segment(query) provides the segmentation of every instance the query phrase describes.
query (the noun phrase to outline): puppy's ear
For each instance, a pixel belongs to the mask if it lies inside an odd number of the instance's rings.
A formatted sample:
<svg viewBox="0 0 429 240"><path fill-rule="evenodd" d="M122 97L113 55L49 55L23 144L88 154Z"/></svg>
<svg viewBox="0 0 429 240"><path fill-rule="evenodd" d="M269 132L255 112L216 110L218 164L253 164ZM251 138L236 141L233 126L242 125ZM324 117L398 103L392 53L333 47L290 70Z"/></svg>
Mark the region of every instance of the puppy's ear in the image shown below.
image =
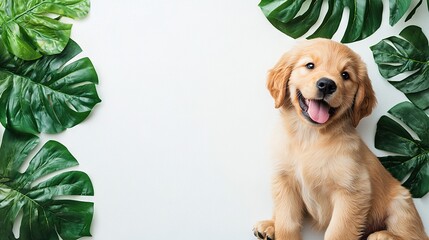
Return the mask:
<svg viewBox="0 0 429 240"><path fill-rule="evenodd" d="M287 89L287 84L293 67L291 63L292 63L291 54L287 53L282 56L282 57L279 61L274 67L274 68L269 71L268 76L267 83L267 87L275 101L275 107L278 108L282 106L285 102Z"/></svg>
<svg viewBox="0 0 429 240"><path fill-rule="evenodd" d="M362 74L359 74L360 76L358 89L355 98L353 106L352 119L352 123L355 128L362 118L366 117L371 113L377 102L374 91L372 87L371 82L366 71L367 70L362 70Z"/></svg>

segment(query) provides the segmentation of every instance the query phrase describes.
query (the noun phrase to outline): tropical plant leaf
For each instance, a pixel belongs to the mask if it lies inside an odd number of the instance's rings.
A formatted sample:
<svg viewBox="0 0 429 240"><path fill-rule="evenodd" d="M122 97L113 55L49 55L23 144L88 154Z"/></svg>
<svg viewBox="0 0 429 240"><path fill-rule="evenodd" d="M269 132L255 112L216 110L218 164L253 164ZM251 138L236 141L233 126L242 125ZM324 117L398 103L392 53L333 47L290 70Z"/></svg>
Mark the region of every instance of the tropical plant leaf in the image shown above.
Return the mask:
<svg viewBox="0 0 429 240"><path fill-rule="evenodd" d="M4 0L0 2L0 25L2 37L8 51L20 58L27 60L33 60L39 58L43 55L51 55L60 53L65 47L69 40L72 25L60 21L55 17L49 17L49 14L57 16L62 16L75 19L84 17L88 14L90 6L89 0Z"/></svg>
<svg viewBox="0 0 429 240"><path fill-rule="evenodd" d="M339 1L333 0L327 0L328 9L320 26L307 38L314 38L318 37L331 38L338 29L343 16L344 9L348 8L350 11L347 27L341 42L348 43L363 39L374 33L381 25L383 9L383 4L382 0L343 0ZM259 6L264 14L271 23L278 29L289 36L296 38L304 36L317 21L322 11L324 1L314 0L261 0ZM412 0L390 0L390 23L392 26L400 20L410 7ZM412 17L413 13L408 16Z"/></svg>
<svg viewBox="0 0 429 240"><path fill-rule="evenodd" d="M20 132L33 133L58 133L83 121L90 113L95 105L100 102L95 86L98 82L98 78L91 61L87 58L83 58L67 65L70 60L82 51L74 41L70 40L64 51L57 55L47 56L31 61L25 61L12 56L0 45L0 79L0 121L6 127Z"/></svg>
<svg viewBox="0 0 429 240"><path fill-rule="evenodd" d="M416 12L419 7L420 7L423 2L423 0L420 0L418 3L412 10L406 18L405 21L406 22L412 18ZM429 0L428 1L429 3Z"/></svg>
<svg viewBox="0 0 429 240"><path fill-rule="evenodd" d="M387 112L407 126L410 130L407 130L395 120L387 116L382 116L378 122L375 139L375 147L379 149L395 153L400 155L388 156L379 158L382 164L400 181L404 181L403 185L408 188L414 197L419 198L424 196L429 190L429 118L426 113L409 102L404 102L395 106Z"/></svg>
<svg viewBox="0 0 429 240"><path fill-rule="evenodd" d="M34 149L39 141L38 137L31 135L23 135L6 130L4 134L0 149L0 235L2 239L39 240L59 240L58 234L64 240L77 239L84 236L90 236L90 227L93 215L93 203L74 200L70 200L70 196L93 196L94 192L92 184L87 174L77 171L63 171L69 168L78 165L77 161L63 145L54 141L47 142L30 161L28 167L22 174L19 170L28 156ZM16 219L21 212L22 218L20 224L19 237L14 235L13 229Z"/></svg>
<svg viewBox="0 0 429 240"><path fill-rule="evenodd" d="M389 0L389 4L390 14L389 22L391 26L395 25L404 15L409 8L411 4L412 0Z"/></svg>
<svg viewBox="0 0 429 240"><path fill-rule="evenodd" d="M428 41L426 37L423 33L420 27L414 26L410 26L402 30L400 34L401 38L394 36L384 39L375 45L371 47L375 61L378 66L380 74L387 79L391 78L403 73L409 73L408 76L399 81L388 81L394 86L403 93L417 106L422 109L426 109L429 108L429 50Z"/></svg>

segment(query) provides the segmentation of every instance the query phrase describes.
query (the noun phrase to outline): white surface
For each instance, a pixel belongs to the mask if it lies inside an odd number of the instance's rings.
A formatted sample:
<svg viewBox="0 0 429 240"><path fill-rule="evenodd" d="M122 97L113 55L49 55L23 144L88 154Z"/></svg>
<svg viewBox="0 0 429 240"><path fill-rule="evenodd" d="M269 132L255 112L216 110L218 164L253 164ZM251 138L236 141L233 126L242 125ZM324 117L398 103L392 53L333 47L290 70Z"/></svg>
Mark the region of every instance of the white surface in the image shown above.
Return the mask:
<svg viewBox="0 0 429 240"><path fill-rule="evenodd" d="M81 163L80 170L86 171L91 177L95 187L95 215L92 232L96 240L139 239L165 240L170 239L254 239L251 230L254 222L271 217L270 179L272 168L269 158L269 138L278 114L265 87L266 72L294 42L271 26L257 6L258 1L240 0L198 0L165 1L128 0L116 1L92 0L92 9L89 18L74 24L73 37L84 50L83 56L89 56L95 65L100 78L98 90L103 101L86 122L58 136L52 136L65 144ZM385 37L396 35L407 25L402 22L393 28L388 25L388 16L385 15L381 32L363 41L349 45L361 54L368 66L379 103L373 114L361 122L359 129L364 139L372 149L376 121L391 107L406 98L380 77L368 47ZM416 202L429 231L429 196ZM425 2L410 23L425 26ZM322 234L314 233L306 228L303 239L322 239ZM423 30L429 37L429 28Z"/></svg>

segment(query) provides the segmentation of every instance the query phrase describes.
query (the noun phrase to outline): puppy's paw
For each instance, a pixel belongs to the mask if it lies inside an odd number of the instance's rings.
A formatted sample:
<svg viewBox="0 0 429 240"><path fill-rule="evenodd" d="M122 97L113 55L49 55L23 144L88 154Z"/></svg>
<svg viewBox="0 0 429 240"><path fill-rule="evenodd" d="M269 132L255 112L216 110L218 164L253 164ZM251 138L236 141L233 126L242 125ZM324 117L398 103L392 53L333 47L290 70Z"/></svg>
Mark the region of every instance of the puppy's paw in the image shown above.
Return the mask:
<svg viewBox="0 0 429 240"><path fill-rule="evenodd" d="M264 240L274 240L274 221L270 220L266 220L268 221L261 221L256 224L253 229L253 232L255 236L259 239Z"/></svg>
<svg viewBox="0 0 429 240"><path fill-rule="evenodd" d="M369 240L399 240L399 238L398 238L392 234L387 231L380 231L378 232L373 233L366 239Z"/></svg>

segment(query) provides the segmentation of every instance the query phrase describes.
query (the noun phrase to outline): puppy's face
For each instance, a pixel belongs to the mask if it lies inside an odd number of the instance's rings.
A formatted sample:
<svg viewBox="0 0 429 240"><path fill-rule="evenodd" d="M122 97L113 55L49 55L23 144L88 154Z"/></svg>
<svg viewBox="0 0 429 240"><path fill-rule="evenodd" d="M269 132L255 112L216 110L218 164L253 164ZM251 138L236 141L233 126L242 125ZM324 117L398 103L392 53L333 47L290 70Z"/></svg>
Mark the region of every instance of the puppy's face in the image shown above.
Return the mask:
<svg viewBox="0 0 429 240"><path fill-rule="evenodd" d="M370 114L375 103L375 97L367 73L366 68L359 56L346 46L330 40L322 39L315 39L303 42L292 50L284 55L276 66L270 72L267 85L272 95L276 101L276 107L294 108L297 115L303 121L315 127L325 126L339 118L349 119L355 127L361 119Z"/></svg>

